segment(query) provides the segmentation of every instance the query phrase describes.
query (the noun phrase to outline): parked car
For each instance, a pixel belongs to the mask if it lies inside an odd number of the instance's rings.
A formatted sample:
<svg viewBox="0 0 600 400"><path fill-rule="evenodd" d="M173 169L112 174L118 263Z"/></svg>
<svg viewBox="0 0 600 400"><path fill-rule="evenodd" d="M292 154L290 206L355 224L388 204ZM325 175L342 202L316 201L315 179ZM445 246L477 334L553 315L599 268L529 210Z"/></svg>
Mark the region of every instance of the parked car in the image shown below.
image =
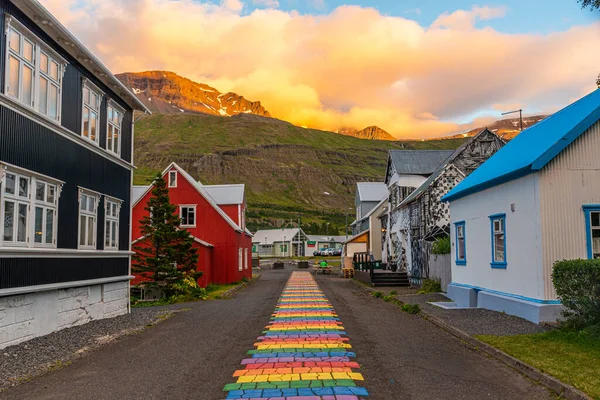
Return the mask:
<svg viewBox="0 0 600 400"><path fill-rule="evenodd" d="M332 256L333 254L334 249L328 248L323 251L322 251L321 255L324 256Z"/></svg>
<svg viewBox="0 0 600 400"><path fill-rule="evenodd" d="M317 250L313 252L313 256L317 256L315 257L321 256L321 251L319 250Z"/></svg>
<svg viewBox="0 0 600 400"><path fill-rule="evenodd" d="M335 249L332 251L332 255L335 256L341 256L342 254L342 250L340 249Z"/></svg>

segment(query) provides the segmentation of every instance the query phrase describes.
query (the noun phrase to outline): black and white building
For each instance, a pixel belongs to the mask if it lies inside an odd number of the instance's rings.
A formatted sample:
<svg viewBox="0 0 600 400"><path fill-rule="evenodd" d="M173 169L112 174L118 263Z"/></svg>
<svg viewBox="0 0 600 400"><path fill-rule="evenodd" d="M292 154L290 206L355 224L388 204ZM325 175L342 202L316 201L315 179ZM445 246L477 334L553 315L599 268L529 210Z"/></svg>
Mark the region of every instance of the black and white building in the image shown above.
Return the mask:
<svg viewBox="0 0 600 400"><path fill-rule="evenodd" d="M0 44L0 227L0 348L92 320L121 315L129 311L131 200L133 161L134 110L147 112L146 108L87 49L35 0L0 0L0 10L3 32Z"/></svg>

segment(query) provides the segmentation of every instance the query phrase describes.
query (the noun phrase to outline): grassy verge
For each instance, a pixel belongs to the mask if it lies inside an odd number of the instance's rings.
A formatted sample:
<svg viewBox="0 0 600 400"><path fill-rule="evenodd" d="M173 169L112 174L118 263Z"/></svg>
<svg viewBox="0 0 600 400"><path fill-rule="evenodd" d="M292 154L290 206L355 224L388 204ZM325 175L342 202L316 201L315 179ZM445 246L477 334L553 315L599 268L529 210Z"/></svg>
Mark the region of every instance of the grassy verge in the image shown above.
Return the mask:
<svg viewBox="0 0 600 400"><path fill-rule="evenodd" d="M590 329L578 332L568 332L556 330L539 334L510 336L476 336L481 340L532 366L565 382L588 394L593 398L600 400L600 339L600 329L593 330Z"/></svg>

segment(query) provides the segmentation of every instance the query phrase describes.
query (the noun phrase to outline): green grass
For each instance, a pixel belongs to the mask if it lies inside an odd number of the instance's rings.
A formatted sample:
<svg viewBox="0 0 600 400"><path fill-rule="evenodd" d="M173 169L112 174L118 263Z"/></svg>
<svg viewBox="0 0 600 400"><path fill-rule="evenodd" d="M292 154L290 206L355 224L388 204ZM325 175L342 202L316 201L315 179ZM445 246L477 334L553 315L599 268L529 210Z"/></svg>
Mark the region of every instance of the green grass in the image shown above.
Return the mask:
<svg viewBox="0 0 600 400"><path fill-rule="evenodd" d="M238 286L243 282L234 282L236 283L218 285L220 284L210 284L206 287L207 295L209 299L220 299L225 292Z"/></svg>
<svg viewBox="0 0 600 400"><path fill-rule="evenodd" d="M539 334L510 336L477 336L477 338L525 362L550 375L583 391L595 399L600 400L600 332L589 330L578 332L568 332L556 330Z"/></svg>
<svg viewBox="0 0 600 400"><path fill-rule="evenodd" d="M246 183L249 212L247 222L250 229L278 227L300 217L303 224L331 222L330 234L341 233L345 224L344 211L354 204L355 181L382 181L385 173L388 151L394 149L456 149L466 139L453 139L429 141L386 141L366 140L318 130L301 128L279 120L248 115L225 117L196 114L156 115L145 117L136 124L135 163L138 168L134 177L134 184L148 184L155 174L163 170L171 161L175 161L204 184ZM352 211L350 211L348 223L352 222Z"/></svg>

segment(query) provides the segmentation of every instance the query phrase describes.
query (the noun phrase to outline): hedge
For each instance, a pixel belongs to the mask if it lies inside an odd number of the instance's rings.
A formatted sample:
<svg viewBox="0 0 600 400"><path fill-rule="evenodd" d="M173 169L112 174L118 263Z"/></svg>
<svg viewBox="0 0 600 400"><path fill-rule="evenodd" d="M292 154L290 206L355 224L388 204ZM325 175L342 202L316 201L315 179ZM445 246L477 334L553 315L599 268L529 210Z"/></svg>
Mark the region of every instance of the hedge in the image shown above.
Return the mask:
<svg viewBox="0 0 600 400"><path fill-rule="evenodd" d="M446 236L445 237L439 238L433 243L432 249L432 253L435 254L449 254L451 251L450 237Z"/></svg>
<svg viewBox="0 0 600 400"><path fill-rule="evenodd" d="M566 309L565 316L571 319L575 319L586 325L600 324L600 259L585 260L581 259L557 261L554 265L552 276L552 280L556 291L559 298Z"/></svg>

